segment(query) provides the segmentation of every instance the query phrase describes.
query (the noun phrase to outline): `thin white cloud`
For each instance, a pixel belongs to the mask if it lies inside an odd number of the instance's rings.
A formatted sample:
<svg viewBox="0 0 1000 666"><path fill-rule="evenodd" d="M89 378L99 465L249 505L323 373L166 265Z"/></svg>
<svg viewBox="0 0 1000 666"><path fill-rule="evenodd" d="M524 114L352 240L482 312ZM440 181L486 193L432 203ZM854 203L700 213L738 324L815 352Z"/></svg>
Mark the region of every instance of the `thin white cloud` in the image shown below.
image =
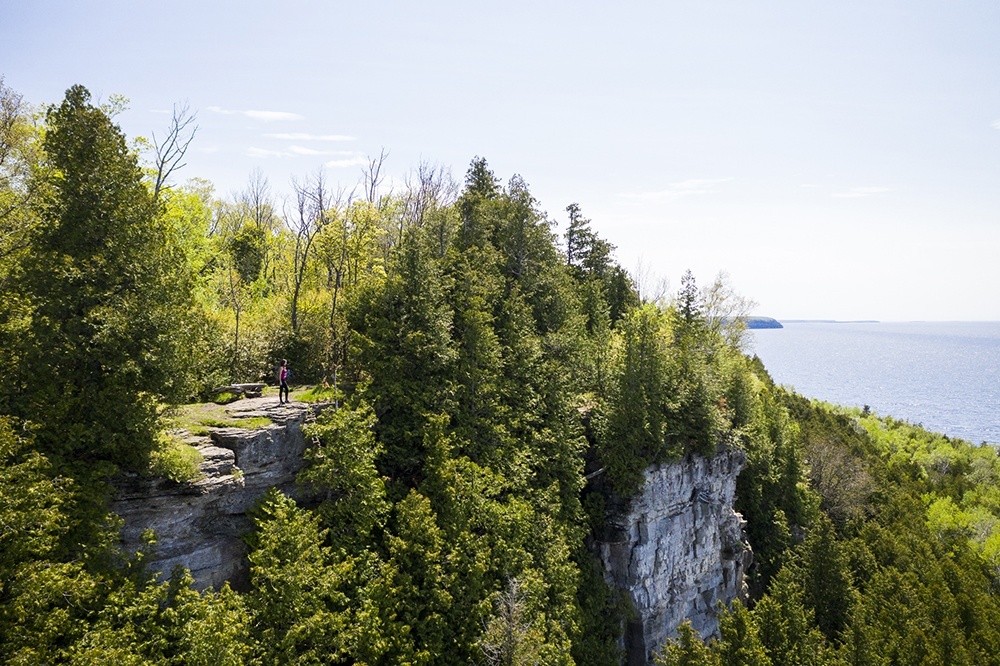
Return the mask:
<svg viewBox="0 0 1000 666"><path fill-rule="evenodd" d="M276 157L288 157L292 156L292 153L283 151L263 149L251 146L247 149L246 154L249 157L259 158Z"/></svg>
<svg viewBox="0 0 1000 666"><path fill-rule="evenodd" d="M267 122L276 121L289 121L304 120L303 116L295 113L280 111L240 110L233 110L215 106L209 106L206 110L223 115L241 115L253 119Z"/></svg>
<svg viewBox="0 0 1000 666"><path fill-rule="evenodd" d="M289 152L299 155L324 155L328 154L327 151L322 151L304 147L296 145L289 146Z"/></svg>
<svg viewBox="0 0 1000 666"><path fill-rule="evenodd" d="M875 187L855 187L844 192L834 193L832 196L839 198L858 198L872 196L892 191L888 187Z"/></svg>
<svg viewBox="0 0 1000 666"><path fill-rule="evenodd" d="M992 127L993 127L996 129L1000 130L1000 118L992 123Z"/></svg>
<svg viewBox="0 0 1000 666"><path fill-rule="evenodd" d="M689 196L708 194L716 191L719 184L732 180L732 178L722 178L720 179L691 179L668 184L667 189L646 192L624 193L620 194L621 197L632 200L641 201L673 200Z"/></svg>
<svg viewBox="0 0 1000 666"><path fill-rule="evenodd" d="M314 155L333 156L356 156L359 154L355 151L329 151L319 150L298 145L293 145L288 148L289 152L298 155L305 155L310 156Z"/></svg>
<svg viewBox="0 0 1000 666"><path fill-rule="evenodd" d="M248 147L245 153L248 157L259 158L278 158L322 156L336 156L340 158L326 162L325 166L336 168L367 164L367 159L362 153L354 151L320 151L295 145L291 145L286 149L267 149L254 146Z"/></svg>
<svg viewBox="0 0 1000 666"><path fill-rule="evenodd" d="M330 168L343 168L368 164L368 160L362 155L359 154L349 158L327 161L324 165Z"/></svg>
<svg viewBox="0 0 1000 666"><path fill-rule="evenodd" d="M248 110L242 113L248 117L268 122L273 121L292 121L303 120L304 116L296 113L277 111Z"/></svg>
<svg viewBox="0 0 1000 666"><path fill-rule="evenodd" d="M325 134L293 133L266 133L262 136L269 138L294 141L353 141L357 138L347 135Z"/></svg>

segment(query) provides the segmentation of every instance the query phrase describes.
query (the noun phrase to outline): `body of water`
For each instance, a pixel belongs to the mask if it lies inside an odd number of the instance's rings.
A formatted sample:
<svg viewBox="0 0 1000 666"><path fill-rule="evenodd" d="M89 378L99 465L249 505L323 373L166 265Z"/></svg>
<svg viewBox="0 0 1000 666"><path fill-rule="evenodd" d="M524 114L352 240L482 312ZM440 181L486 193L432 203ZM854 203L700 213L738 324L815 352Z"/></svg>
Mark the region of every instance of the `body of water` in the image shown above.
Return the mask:
<svg viewBox="0 0 1000 666"><path fill-rule="evenodd" d="M784 323L784 329L753 330L753 349L777 383L790 386L804 396L846 406L869 406L875 412L919 424L930 430L976 443L1000 444L1000 322L827 323L814 322Z"/></svg>

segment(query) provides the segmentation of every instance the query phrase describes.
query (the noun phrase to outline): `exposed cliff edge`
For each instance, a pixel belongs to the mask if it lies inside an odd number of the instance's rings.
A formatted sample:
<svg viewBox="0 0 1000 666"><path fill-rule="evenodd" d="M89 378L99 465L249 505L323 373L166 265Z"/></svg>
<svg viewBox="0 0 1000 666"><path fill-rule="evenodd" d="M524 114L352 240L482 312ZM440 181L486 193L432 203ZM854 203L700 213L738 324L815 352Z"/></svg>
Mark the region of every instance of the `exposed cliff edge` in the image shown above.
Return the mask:
<svg viewBox="0 0 1000 666"><path fill-rule="evenodd" d="M240 587L246 580L246 547L241 537L252 527L246 513L269 488L276 487L289 496L296 496L295 479L302 466L306 443L301 428L318 408L304 403L278 404L274 397L242 399L226 407L227 415L233 419L267 417L272 424L253 429L234 427L211 428L208 435L186 438L202 453L201 478L191 483L177 483L164 479L148 479L134 476L120 479L111 509L125 521L121 534L124 548L135 551L143 546L143 532L152 529L156 536L156 547L148 567L168 576L177 564L190 569L198 588L221 585L226 580Z"/></svg>
<svg viewBox="0 0 1000 666"><path fill-rule="evenodd" d="M744 573L752 558L742 530L744 521L733 509L737 477L746 460L743 451L725 450L710 458L692 454L680 461L647 468L641 491L609 516L604 539L596 544L608 583L626 593L636 613L627 626L623 638L629 665L646 664L686 617L704 637L718 633L717 605L745 595ZM241 588L247 581L246 547L242 537L252 527L247 512L270 487L296 497L295 478L302 467L306 443L301 426L313 417L317 408L300 402L280 406L273 397L241 400L226 407L231 419L267 417L272 423L260 428L211 428L208 435L187 438L203 455L201 479L190 483L132 477L120 479L112 509L123 519L122 541L129 551L142 548L144 531L154 530L157 544L148 565L166 576L178 565L190 569L198 588L217 587L227 581Z"/></svg>
<svg viewBox="0 0 1000 666"><path fill-rule="evenodd" d="M636 613L627 626L624 638L628 666L646 664L686 617L705 638L718 632L717 602L727 603L745 595L744 574L753 557L743 534L744 519L733 509L737 476L745 464L745 454L738 450L726 450L710 458L692 454L677 462L652 466L644 472L644 482L640 492L618 511L610 515L606 540L597 544L608 583L626 593Z"/></svg>

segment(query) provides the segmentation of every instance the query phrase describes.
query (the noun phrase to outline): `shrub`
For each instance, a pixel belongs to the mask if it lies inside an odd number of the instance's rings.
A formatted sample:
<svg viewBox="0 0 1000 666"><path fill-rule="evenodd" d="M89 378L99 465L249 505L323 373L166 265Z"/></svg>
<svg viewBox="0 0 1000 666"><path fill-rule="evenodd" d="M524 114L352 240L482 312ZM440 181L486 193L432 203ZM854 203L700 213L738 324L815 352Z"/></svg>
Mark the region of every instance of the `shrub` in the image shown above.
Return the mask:
<svg viewBox="0 0 1000 666"><path fill-rule="evenodd" d="M201 453L193 446L175 437L162 432L158 440L158 446L151 452L148 472L150 476L167 478L176 482L192 482L201 476L200 465L203 459Z"/></svg>

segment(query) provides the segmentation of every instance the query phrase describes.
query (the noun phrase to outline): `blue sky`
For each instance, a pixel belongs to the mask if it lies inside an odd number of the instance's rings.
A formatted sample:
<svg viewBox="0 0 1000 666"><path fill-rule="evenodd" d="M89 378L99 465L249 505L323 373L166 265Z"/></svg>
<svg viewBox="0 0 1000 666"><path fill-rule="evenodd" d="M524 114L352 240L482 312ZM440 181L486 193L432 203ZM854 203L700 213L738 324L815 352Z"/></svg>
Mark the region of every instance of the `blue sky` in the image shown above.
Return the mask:
<svg viewBox="0 0 1000 666"><path fill-rule="evenodd" d="M422 160L446 166L460 180L472 156L483 155L503 180L520 173L551 218L564 224L566 205L577 201L598 232L617 246L620 263L677 287L686 268L705 283L724 270L737 290L758 303L757 313L778 317L899 320L1000 320L1000 3L980 1L700 2L349 2L126 2L7 0L0 11L0 75L33 104L58 102L68 86L81 82L98 98L122 93L132 101L118 121L130 137L164 130L173 103L187 101L198 114L199 131L182 177L207 177L224 197L242 188L254 168L261 168L277 194L288 192L290 180L325 168L331 181L349 188L357 182L365 157L388 149L387 171L397 183Z"/></svg>

